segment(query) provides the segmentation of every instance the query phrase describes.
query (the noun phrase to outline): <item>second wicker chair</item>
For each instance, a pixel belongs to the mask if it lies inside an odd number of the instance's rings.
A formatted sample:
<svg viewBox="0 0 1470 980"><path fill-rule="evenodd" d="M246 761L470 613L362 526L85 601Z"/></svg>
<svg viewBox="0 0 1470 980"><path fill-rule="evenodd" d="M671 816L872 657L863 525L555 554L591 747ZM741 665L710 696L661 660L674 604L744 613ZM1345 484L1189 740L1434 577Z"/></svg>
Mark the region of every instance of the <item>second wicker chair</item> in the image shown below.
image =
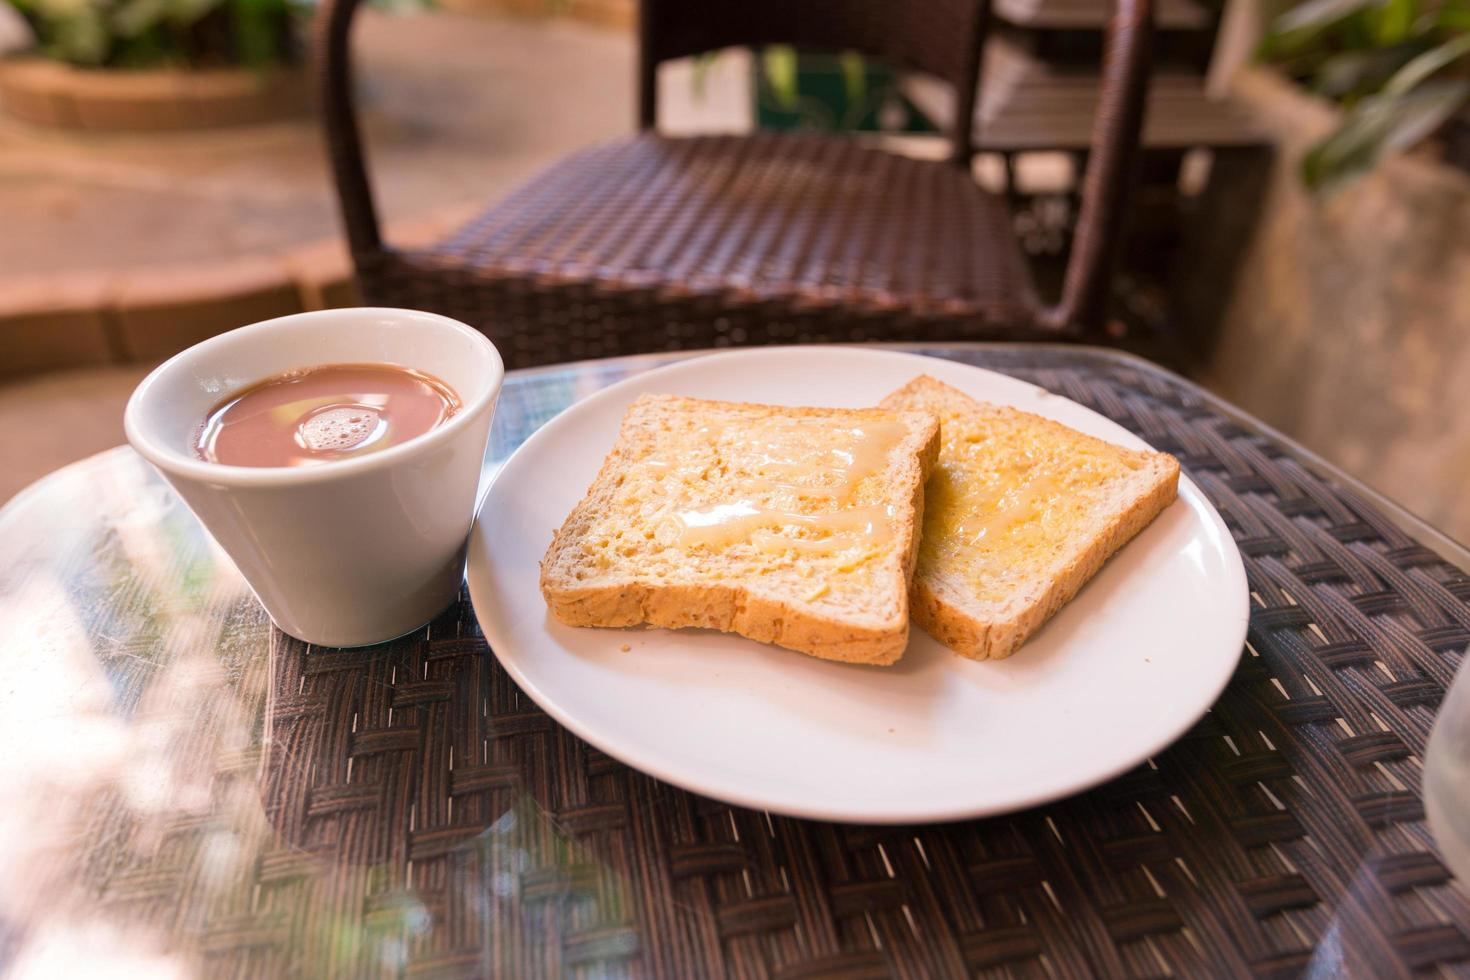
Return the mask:
<svg viewBox="0 0 1470 980"><path fill-rule="evenodd" d="M1121 0L1110 28L1102 94L1079 220L1060 303L1044 306L1032 288L1003 200L982 190L971 177L971 123L987 17L986 0L824 0L689 3L685 0L643 0L640 26L639 133L568 156L443 241L424 249L398 250L381 241L353 104L348 45L349 26L360 0L327 0L319 18L317 49L326 133L353 259L366 302L436 311L476 325L494 339L511 367L614 354L770 342L967 339L1085 336L1100 323L1128 178L1140 131L1151 29L1150 0ZM672 138L656 134L655 71L663 61L731 46L778 43L825 50L853 50L938 77L953 86L957 105L948 161L920 161L865 147L841 136L804 133Z"/></svg>

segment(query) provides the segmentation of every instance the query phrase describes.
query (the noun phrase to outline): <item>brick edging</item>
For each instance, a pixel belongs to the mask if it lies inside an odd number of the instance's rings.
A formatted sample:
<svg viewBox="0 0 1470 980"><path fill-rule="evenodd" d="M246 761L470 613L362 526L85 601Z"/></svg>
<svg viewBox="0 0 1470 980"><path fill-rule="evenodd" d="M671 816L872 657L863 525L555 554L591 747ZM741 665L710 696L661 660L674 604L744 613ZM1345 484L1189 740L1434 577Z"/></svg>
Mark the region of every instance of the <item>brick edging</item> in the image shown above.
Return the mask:
<svg viewBox="0 0 1470 980"><path fill-rule="evenodd" d="M356 305L360 302L347 249L340 238L330 238L268 254L135 269L73 272L0 280L0 378L95 365L159 361L213 335L257 321L303 311ZM396 244L411 247L427 244L468 219L477 209L458 205L409 222L391 224L387 237Z"/></svg>
<svg viewBox="0 0 1470 980"><path fill-rule="evenodd" d="M537 19L548 19L562 17L588 24L628 31L636 29L638 4L636 0L563 0L555 4L548 4L547 0L439 0L439 5L448 11L468 13L489 11Z"/></svg>
<svg viewBox="0 0 1470 980"><path fill-rule="evenodd" d="M294 67L257 71L247 68L122 70L81 68L39 57L0 58L0 103L8 116L33 124L55 128L100 131L159 131L257 124L301 115L309 108L309 84L304 68Z"/></svg>

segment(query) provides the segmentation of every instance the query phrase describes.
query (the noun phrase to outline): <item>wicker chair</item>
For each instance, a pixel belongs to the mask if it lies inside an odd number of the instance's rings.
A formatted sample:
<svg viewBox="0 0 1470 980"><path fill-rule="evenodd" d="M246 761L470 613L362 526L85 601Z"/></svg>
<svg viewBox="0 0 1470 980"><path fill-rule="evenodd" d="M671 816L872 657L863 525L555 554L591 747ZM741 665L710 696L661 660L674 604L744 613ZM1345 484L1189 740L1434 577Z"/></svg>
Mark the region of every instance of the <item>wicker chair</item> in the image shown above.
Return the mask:
<svg viewBox="0 0 1470 980"><path fill-rule="evenodd" d="M650 350L776 342L1086 336L1101 324L1122 208L1142 118L1152 24L1150 0L1120 0L1110 26L1100 105L1076 234L1060 301L1044 306L1033 289L1003 201L979 188L971 176L971 122L988 13L987 0L752 0L694 3L683 0L643 0L640 20L639 133L568 156L439 244L419 250L396 250L380 239L353 103L348 38L358 0L326 0L318 20L317 57L326 134L352 255L366 302L438 311L476 325L494 339L511 367ZM958 102L948 161L922 162L866 147L846 138L805 133L675 138L656 135L656 67L667 60L731 46L777 42L828 50L853 50L932 75L952 85Z"/></svg>

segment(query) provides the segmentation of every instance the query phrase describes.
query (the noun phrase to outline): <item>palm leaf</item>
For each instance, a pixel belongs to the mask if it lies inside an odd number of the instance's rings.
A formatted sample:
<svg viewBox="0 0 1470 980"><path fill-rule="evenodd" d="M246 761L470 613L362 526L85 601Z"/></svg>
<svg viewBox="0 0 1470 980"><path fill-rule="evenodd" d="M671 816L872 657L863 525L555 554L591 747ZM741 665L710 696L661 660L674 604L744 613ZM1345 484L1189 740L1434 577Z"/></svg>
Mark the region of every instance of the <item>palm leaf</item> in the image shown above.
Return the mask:
<svg viewBox="0 0 1470 980"><path fill-rule="evenodd" d="M1408 38L1412 29L1416 11L1416 0L1385 0L1382 4L1372 8L1373 34L1374 43L1383 46L1399 45Z"/></svg>
<svg viewBox="0 0 1470 980"><path fill-rule="evenodd" d="M1424 50L1421 44L1402 44L1386 48L1343 51L1325 59L1314 73L1312 88L1321 93L1334 98L1341 98L1378 91L1389 78Z"/></svg>
<svg viewBox="0 0 1470 980"><path fill-rule="evenodd" d="M1465 0L1450 0L1431 13L1433 24L1444 28L1465 30L1470 28L1470 3Z"/></svg>
<svg viewBox="0 0 1470 980"><path fill-rule="evenodd" d="M857 106L865 101L867 90L867 74L865 58L858 52L847 51L840 54L838 60L843 81L846 100L849 106Z"/></svg>
<svg viewBox="0 0 1470 980"><path fill-rule="evenodd" d="M1431 82L1411 91L1397 94L1382 94L1365 99L1348 112L1336 130L1309 150L1302 160L1303 177L1308 186L1321 190L1337 186L1370 170L1387 153L1412 146L1432 134L1470 99L1470 80Z"/></svg>
<svg viewBox="0 0 1470 980"><path fill-rule="evenodd" d="M1408 62L1389 79L1382 90L1384 95L1397 95L1406 93L1419 86L1441 70L1470 55L1470 33L1452 39L1437 47L1423 53Z"/></svg>
<svg viewBox="0 0 1470 980"><path fill-rule="evenodd" d="M794 110L798 103L797 62L797 54L795 49L788 45L769 45L762 50L761 57L762 69L776 102L780 107L789 111Z"/></svg>
<svg viewBox="0 0 1470 980"><path fill-rule="evenodd" d="M1312 37L1360 10L1368 9L1381 0L1307 0L1307 3L1301 3L1274 19L1272 26L1272 35L1289 35L1296 40Z"/></svg>

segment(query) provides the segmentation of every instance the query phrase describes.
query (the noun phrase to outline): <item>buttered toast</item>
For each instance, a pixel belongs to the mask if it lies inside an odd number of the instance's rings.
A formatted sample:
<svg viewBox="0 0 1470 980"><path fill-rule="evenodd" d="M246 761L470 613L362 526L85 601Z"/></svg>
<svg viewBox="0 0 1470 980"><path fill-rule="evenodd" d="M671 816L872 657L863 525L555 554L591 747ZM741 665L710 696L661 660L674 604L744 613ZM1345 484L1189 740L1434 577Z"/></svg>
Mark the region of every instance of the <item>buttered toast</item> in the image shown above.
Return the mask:
<svg viewBox="0 0 1470 980"><path fill-rule="evenodd" d="M924 502L924 483L938 453L938 423L927 413L885 409L788 408L644 394L627 410L617 441L586 495L556 533L541 565L541 590L554 617L569 625L615 627L638 625L715 628L831 660L887 665L900 658L908 642L908 588L914 569Z"/></svg>
<svg viewBox="0 0 1470 980"><path fill-rule="evenodd" d="M974 659L1002 658L1011 654L1086 583L1113 553L1140 531L1177 497L1178 461L1164 453L1124 449L1028 412L979 402L935 379L921 376L882 400L885 409L934 413L941 425L940 459L929 479L919 560L911 588L911 614L918 625L958 653Z"/></svg>

